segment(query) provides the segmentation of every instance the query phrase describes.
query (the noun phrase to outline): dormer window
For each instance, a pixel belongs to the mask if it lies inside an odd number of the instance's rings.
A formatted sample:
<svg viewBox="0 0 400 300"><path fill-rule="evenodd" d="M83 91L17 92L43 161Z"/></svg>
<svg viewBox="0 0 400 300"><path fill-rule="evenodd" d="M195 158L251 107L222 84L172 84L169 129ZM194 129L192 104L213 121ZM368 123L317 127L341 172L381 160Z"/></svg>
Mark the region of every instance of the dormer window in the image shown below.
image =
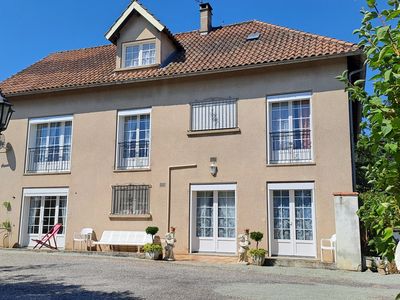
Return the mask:
<svg viewBox="0 0 400 300"><path fill-rule="evenodd" d="M143 66L147 66L156 64L156 46L155 42L133 42L129 43L123 43L123 60L122 64L123 68L139 67Z"/></svg>

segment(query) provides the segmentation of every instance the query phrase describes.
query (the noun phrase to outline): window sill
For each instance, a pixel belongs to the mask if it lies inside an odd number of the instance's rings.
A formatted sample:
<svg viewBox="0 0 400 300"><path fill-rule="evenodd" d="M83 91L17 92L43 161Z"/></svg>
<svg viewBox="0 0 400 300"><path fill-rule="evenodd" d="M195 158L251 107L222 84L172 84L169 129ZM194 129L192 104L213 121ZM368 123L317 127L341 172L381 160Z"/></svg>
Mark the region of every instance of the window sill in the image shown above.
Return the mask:
<svg viewBox="0 0 400 300"><path fill-rule="evenodd" d="M54 171L50 171L52 172L44 172L28 173L26 172L22 175L27 176L35 176L52 175L70 175L71 173L71 171L58 171L60 172Z"/></svg>
<svg viewBox="0 0 400 300"><path fill-rule="evenodd" d="M110 220L114 220L118 221L119 220L123 221L136 220L151 220L152 218L151 214L137 215L117 215L109 214L109 218Z"/></svg>
<svg viewBox="0 0 400 300"><path fill-rule="evenodd" d="M310 162L306 162L292 163L280 163L272 164L270 163L265 166L269 167L290 167L307 166L315 166L316 164L315 162L311 161Z"/></svg>
<svg viewBox="0 0 400 300"><path fill-rule="evenodd" d="M240 128L232 128L230 129L223 129L211 130L193 131L188 131L187 134L188 137L207 136L218 135L239 134L241 133L241 132Z"/></svg>
<svg viewBox="0 0 400 300"><path fill-rule="evenodd" d="M156 68L160 66L160 64L159 63L155 63L157 64L145 65L133 67L120 68L114 69L114 72L120 72L136 70L140 69L151 68Z"/></svg>
<svg viewBox="0 0 400 300"><path fill-rule="evenodd" d="M116 169L112 172L116 173L120 173L133 172L147 172L151 171L151 168L149 167L146 167L142 168L136 168L120 169Z"/></svg>

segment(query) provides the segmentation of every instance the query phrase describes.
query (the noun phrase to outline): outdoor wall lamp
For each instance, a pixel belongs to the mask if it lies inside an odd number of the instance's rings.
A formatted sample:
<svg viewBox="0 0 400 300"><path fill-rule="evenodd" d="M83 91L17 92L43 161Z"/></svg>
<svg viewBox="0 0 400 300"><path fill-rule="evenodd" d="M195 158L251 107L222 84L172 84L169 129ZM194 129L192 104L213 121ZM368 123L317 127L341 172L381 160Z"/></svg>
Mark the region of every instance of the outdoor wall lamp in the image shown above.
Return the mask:
<svg viewBox="0 0 400 300"><path fill-rule="evenodd" d="M7 101L5 97L0 90L0 134L7 129L9 122L14 111L12 109L12 104Z"/></svg>
<svg viewBox="0 0 400 300"><path fill-rule="evenodd" d="M215 157L211 157L213 158L210 158L210 162L211 162L209 170L210 170L210 174L214 177L216 177L218 170L217 163L216 165L217 159Z"/></svg>
<svg viewBox="0 0 400 300"><path fill-rule="evenodd" d="M7 101L5 97L0 90L0 149L3 149L5 146L5 139L3 134L2 136L2 132L6 130L8 126L10 120L13 113L12 104Z"/></svg>

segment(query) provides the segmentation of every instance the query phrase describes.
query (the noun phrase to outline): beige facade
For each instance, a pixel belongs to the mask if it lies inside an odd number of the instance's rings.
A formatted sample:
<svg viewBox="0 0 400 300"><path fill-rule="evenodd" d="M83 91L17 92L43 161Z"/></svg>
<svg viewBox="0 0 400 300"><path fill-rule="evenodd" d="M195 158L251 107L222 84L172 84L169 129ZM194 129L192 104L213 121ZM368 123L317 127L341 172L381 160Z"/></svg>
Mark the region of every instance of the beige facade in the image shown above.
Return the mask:
<svg viewBox="0 0 400 300"><path fill-rule="evenodd" d="M71 250L73 233L84 227L93 227L98 239L104 230L143 230L150 225L158 225L162 236L168 228L168 199L170 198L170 225L176 226L178 243L176 249L179 253L188 253L190 245L190 186L194 184L213 184L236 183L237 234L247 228L264 232L265 237L261 245L269 249L268 196L267 183L278 182L314 182L315 220L315 249L319 257L319 239L331 237L335 230L335 222L332 192L352 190L352 172L349 104L348 95L335 77L347 68L347 58L343 58L211 75L134 84L114 87L89 89L10 98L16 111L5 134L12 149L5 153L0 153L0 200L11 202L12 208L10 213L0 210L0 221L8 217L13 225L10 244L19 243L25 229L20 228L21 220L28 217L22 210L23 189L65 187L69 188L66 227L66 248ZM311 91L313 161L304 164L268 165L267 96L271 95L304 92ZM29 175L25 173L29 120L35 117L73 115L71 171L66 174L37 174ZM115 171L118 111L137 108L151 108L151 141L150 168L143 170ZM238 126L241 132L189 136L190 122L190 103L217 97L238 99ZM112 186L122 184L150 184L150 218L110 218L112 195ZM210 157L217 157L218 174L214 177L209 173ZM186 169L171 169L170 166L197 165Z"/></svg>
<svg viewBox="0 0 400 300"><path fill-rule="evenodd" d="M206 252L235 254L237 250L236 236L246 229L264 232L262 244L272 255L320 258L320 239L330 237L336 232L333 192L353 191L352 145L357 127L357 104L351 104L342 84L335 77L346 69L355 70L362 60L352 44L322 38L326 46L335 48L331 54L307 54L278 62L262 60L257 47L272 47L267 37L271 30L278 30L282 36L291 35L291 31L260 23L243 23L243 33L234 32L234 27L228 28L225 34L213 32L211 21L211 5L202 6L202 40L206 45L193 45L179 35L174 35L134 0L105 36L117 47L109 62L106 69L97 69L99 57L90 57L96 50L90 50L88 69L81 75L75 66L73 53L55 63L66 76L100 75L97 79L75 85L68 82L58 86L49 78L49 91L38 82L39 74L25 72L33 84L26 90L7 94L16 109L6 133L8 148L0 153L0 200L11 202L11 210L0 209L0 221L10 220L13 228L7 238L2 231L3 246L32 246L32 237L39 236L57 222L63 222L64 233L59 236L60 246L72 249L74 233L86 227L93 228L98 241L104 231L144 231L147 226L159 226L161 238L171 226L176 227L176 253ZM145 186L149 192L130 192L118 197L114 187ZM203 60L214 61L216 65L206 70L198 69ZM151 71L167 72L168 65L177 68L175 73L157 75ZM231 43L226 49L219 46L229 37ZM316 39L312 46L316 52L321 39ZM230 59L238 60L236 65L231 65ZM10 91L16 86L8 81ZM110 74L119 80L106 79ZM217 53L213 58L209 46ZM296 50L308 47L295 45ZM138 75L136 81L129 76ZM197 32L190 35L197 39ZM345 44L348 50L340 50ZM217 67L223 60L225 65Z"/></svg>

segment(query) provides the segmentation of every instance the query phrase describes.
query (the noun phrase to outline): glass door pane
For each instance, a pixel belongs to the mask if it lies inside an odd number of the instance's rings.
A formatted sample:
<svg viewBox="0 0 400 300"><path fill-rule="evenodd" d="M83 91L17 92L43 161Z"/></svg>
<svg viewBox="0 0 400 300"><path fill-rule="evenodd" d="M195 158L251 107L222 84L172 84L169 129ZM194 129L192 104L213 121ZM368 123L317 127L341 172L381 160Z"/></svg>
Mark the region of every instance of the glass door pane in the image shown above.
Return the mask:
<svg viewBox="0 0 400 300"><path fill-rule="evenodd" d="M39 234L40 225L40 221L41 201L41 197L30 197L29 215L28 228L28 234Z"/></svg>
<svg viewBox="0 0 400 300"><path fill-rule="evenodd" d="M289 240L291 239L290 203L289 190L273 190L273 203L274 225L274 239L278 239Z"/></svg>
<svg viewBox="0 0 400 300"><path fill-rule="evenodd" d="M63 225L60 231L59 230L59 234L64 234L65 229L67 206L67 196L60 196L59 199L58 218L57 224L58 223L59 223Z"/></svg>
<svg viewBox="0 0 400 300"><path fill-rule="evenodd" d="M313 228L312 205L312 199L311 190L295 190L295 213L296 235L296 240L308 240L313 241Z"/></svg>
<svg viewBox="0 0 400 300"><path fill-rule="evenodd" d="M197 198L196 221L196 237L213 237L214 232L213 231L213 204L214 200L212 191L201 191L197 193Z"/></svg>
<svg viewBox="0 0 400 300"><path fill-rule="evenodd" d="M218 237L223 238L235 238L236 234L235 197L235 191L219 191L218 194Z"/></svg>
<svg viewBox="0 0 400 300"><path fill-rule="evenodd" d="M55 196L46 196L44 202L43 224L42 229L42 234L45 234L49 232L51 228L55 225L56 215L57 197Z"/></svg>

